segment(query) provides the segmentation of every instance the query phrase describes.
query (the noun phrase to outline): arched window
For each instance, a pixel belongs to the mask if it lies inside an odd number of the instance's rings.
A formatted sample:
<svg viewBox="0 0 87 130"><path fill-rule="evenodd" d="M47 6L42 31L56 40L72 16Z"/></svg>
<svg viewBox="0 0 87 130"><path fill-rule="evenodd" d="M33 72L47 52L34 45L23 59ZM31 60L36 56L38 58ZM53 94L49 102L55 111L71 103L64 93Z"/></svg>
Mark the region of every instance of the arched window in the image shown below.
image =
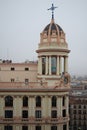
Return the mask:
<svg viewBox="0 0 87 130"><path fill-rule="evenodd" d="M23 107L28 107L28 98L29 97L25 96L23 98Z"/></svg>
<svg viewBox="0 0 87 130"><path fill-rule="evenodd" d="M42 97L38 96L36 98L36 107L41 107L41 98Z"/></svg>
<svg viewBox="0 0 87 130"><path fill-rule="evenodd" d="M13 107L13 97L9 96L6 96L5 99L5 107Z"/></svg>
<svg viewBox="0 0 87 130"><path fill-rule="evenodd" d="M56 107L57 105L57 101L56 96L53 96L52 99L52 107Z"/></svg>

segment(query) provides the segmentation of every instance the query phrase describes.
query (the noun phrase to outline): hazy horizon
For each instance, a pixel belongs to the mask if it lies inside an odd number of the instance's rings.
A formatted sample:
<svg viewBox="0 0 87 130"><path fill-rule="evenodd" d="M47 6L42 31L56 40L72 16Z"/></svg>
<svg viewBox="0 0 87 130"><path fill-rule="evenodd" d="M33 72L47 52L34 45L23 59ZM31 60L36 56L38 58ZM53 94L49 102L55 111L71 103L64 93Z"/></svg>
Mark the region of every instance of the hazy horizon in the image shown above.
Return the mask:
<svg viewBox="0 0 87 130"><path fill-rule="evenodd" d="M4 60L9 59L10 59L14 62L23 62L27 60L37 60L37 55L35 51L36 51L38 47L38 43L40 42L40 33L42 32L46 25L50 23L51 19L51 12L46 10L51 7L52 3L53 3L55 4L53 5L58 7L55 11L55 23L59 24L62 28L64 31L66 35L66 40L71 51L69 55L69 72L74 75L74 74L79 75L87 75L87 57L86 59L87 53L87 25L87 1L85 0L67 0L63 1L57 0L50 0L46 1L36 0L38 1L30 0L0 0L0 59Z"/></svg>

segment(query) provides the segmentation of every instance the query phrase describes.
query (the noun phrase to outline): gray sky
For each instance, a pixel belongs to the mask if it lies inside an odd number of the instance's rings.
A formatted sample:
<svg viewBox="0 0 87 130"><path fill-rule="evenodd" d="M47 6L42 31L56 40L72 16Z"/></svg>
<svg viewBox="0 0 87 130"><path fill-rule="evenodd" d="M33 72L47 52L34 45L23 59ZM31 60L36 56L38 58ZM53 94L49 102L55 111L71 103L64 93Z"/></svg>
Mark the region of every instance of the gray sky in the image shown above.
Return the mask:
<svg viewBox="0 0 87 130"><path fill-rule="evenodd" d="M12 59L14 63L15 62L23 62L28 59L29 60L37 60L37 55L35 51L38 47L38 44L40 40L40 34L46 25L50 23L51 19L51 12L46 10L48 9L46 8L50 8L53 2L55 6L59 6L58 7L55 11L55 22L60 25L66 34L66 38L71 52L69 55L69 72L72 74L78 74L87 75L87 0L35 0L0 0L0 59Z"/></svg>

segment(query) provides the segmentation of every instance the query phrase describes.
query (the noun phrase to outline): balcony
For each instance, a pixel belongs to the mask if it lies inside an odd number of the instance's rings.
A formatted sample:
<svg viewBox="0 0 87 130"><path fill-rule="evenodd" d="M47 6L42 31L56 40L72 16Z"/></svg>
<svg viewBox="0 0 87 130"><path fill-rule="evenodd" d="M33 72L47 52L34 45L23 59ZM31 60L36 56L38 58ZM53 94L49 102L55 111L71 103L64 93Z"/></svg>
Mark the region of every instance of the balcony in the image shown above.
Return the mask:
<svg viewBox="0 0 87 130"><path fill-rule="evenodd" d="M51 123L55 123L53 124L58 123L67 123L65 122L69 121L69 117L64 117L52 118L48 117L50 118L33 118L35 117L31 118L32 117L28 118L20 118L22 117L18 118L17 117L15 118L0 118L0 124L5 124L3 123L11 124L9 123L16 124L23 123L30 124L37 123L35 124L39 123L42 124L47 123L45 124Z"/></svg>

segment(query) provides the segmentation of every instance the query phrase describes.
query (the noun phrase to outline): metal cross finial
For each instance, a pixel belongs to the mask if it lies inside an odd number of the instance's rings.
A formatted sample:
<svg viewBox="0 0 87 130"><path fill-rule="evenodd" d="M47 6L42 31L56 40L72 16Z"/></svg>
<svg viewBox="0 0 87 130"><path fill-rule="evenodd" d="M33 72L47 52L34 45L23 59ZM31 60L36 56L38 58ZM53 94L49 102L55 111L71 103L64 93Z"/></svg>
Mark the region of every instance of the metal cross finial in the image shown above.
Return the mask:
<svg viewBox="0 0 87 130"><path fill-rule="evenodd" d="M55 8L57 8L59 7L55 7L53 3L52 2L52 7L47 10L51 10L52 12L52 19L54 19L54 12Z"/></svg>

